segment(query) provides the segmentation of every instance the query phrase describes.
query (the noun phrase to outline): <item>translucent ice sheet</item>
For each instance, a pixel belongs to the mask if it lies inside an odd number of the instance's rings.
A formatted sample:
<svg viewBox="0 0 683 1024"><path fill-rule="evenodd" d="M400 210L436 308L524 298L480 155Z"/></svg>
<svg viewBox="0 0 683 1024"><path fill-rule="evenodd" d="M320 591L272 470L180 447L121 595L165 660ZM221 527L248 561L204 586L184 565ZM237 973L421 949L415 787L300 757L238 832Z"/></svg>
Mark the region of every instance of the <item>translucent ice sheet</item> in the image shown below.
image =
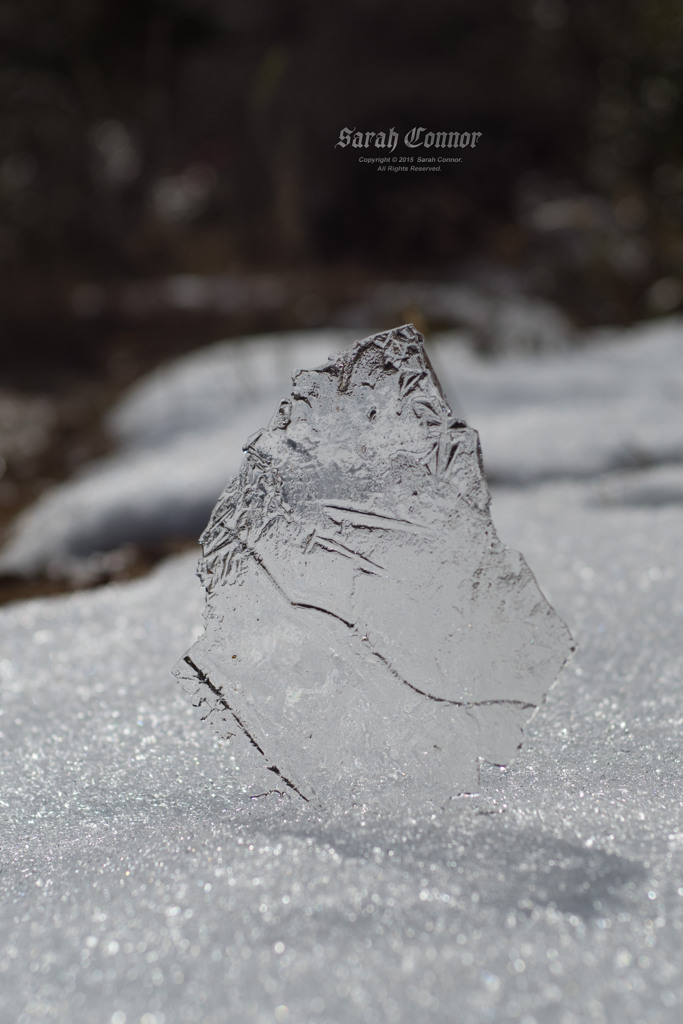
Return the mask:
<svg viewBox="0 0 683 1024"><path fill-rule="evenodd" d="M207 592L205 632L176 669L182 683L209 719L251 757L257 752L280 782L307 800L354 802L411 798L440 801L476 787L480 760L505 765L521 744L523 726L545 695L573 647L568 631L543 597L523 557L500 544L492 522L477 433L453 415L426 356L421 335L410 324L366 339L321 367L295 374L291 391L267 427L248 440L240 473L220 498L202 540L201 577Z"/></svg>

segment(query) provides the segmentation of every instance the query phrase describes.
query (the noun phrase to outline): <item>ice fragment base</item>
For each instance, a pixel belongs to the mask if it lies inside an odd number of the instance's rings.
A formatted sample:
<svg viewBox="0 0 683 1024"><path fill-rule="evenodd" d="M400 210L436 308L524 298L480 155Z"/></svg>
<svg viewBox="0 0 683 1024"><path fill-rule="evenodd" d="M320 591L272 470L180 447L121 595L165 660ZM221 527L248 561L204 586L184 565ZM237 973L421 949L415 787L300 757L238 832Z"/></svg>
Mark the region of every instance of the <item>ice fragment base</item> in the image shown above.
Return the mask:
<svg viewBox="0 0 683 1024"><path fill-rule="evenodd" d="M478 435L452 413L425 354L422 337L411 324L367 338L320 368L296 373L291 392L268 425L248 441L239 475L225 490L202 537L200 575L207 592L205 632L175 670L194 701L245 756L273 772L273 784L309 800L359 802L408 797L439 802L477 787L479 760L504 765L521 745L523 726L546 693L572 649L570 633L545 600L523 558L499 543L491 519Z"/></svg>

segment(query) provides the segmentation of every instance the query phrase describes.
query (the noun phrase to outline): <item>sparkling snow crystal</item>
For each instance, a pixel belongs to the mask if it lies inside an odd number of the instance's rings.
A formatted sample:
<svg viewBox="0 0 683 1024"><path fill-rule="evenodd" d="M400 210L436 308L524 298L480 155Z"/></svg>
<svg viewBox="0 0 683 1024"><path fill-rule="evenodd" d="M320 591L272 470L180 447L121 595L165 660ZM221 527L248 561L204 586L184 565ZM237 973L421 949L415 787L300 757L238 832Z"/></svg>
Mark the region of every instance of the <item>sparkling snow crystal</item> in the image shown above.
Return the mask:
<svg viewBox="0 0 683 1024"><path fill-rule="evenodd" d="M205 632L175 670L204 713L234 743L237 757L255 760L278 776L272 784L309 800L353 802L405 797L439 801L477 786L479 760L505 764L520 746L524 724L541 701L573 648L569 632L542 596L524 558L500 544L492 523L477 433L452 414L426 356L421 335L410 325L367 338L323 367L295 374L292 390L267 427L248 440L239 476L224 490L204 535L200 575L207 592Z"/></svg>

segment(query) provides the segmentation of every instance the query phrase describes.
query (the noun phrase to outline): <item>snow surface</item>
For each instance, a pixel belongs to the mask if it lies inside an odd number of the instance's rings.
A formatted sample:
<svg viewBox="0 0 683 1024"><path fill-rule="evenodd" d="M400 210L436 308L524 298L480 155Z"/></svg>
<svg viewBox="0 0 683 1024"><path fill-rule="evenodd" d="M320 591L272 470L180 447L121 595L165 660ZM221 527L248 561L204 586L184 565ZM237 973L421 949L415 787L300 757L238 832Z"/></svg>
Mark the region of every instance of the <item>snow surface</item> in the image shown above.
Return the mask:
<svg viewBox="0 0 683 1024"><path fill-rule="evenodd" d="M324 813L275 792L255 798L261 779L198 720L169 674L171 665L199 633L203 600L191 555L169 560L144 580L4 607L0 620L0 1022L95 1024L271 1024L416 1024L423 1021L465 1024L679 1024L683 1011L683 718L682 464L680 323L671 321L544 363L502 360L487 367L459 348L457 358L472 371L458 393L473 426L482 426L485 463L507 484L493 488L493 519L503 540L523 552L544 591L579 642L579 651L527 728L524 748L506 772L486 767L478 796L451 800L439 811L329 807ZM162 476L144 481L149 520L168 511L156 494ZM644 458L615 459L620 439L636 439ZM559 427L571 423L576 463L552 455L570 444ZM173 468L180 480L193 469L176 461ZM253 428L242 421L242 442Z"/></svg>

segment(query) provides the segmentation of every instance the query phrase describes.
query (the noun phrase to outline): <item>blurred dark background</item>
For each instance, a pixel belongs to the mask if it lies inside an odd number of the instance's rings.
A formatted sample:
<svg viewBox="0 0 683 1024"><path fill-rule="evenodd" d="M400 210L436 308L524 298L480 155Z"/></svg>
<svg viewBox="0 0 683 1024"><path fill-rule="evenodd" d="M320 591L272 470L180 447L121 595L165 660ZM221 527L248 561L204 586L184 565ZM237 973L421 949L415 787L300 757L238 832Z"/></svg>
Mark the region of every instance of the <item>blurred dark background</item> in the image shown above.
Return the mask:
<svg viewBox="0 0 683 1024"><path fill-rule="evenodd" d="M164 358L217 338L258 331L333 323L384 280L491 281L556 303L576 326L626 322L676 311L683 299L683 6L677 0L264 0L0 0L0 309L1 355L0 449L4 474L0 505L12 511L46 483L107 446L97 427L101 410L128 382ZM403 131L413 127L483 132L477 148L438 174L382 174L358 162L358 151L334 149L341 128Z"/></svg>
<svg viewBox="0 0 683 1024"><path fill-rule="evenodd" d="M183 272L212 273L226 270L359 267L380 272L457 273L458 264L477 258L514 267L536 289L554 297L585 322L627 319L658 310L656 282L683 273L683 7L678 0L429 0L190 0L4 0L0 6L0 238L5 314L39 315L36 306L77 282L109 282ZM476 153L446 174L385 179L355 162L357 154L333 149L341 126L406 129L413 125L484 132ZM79 312L95 314L96 292L81 291Z"/></svg>

